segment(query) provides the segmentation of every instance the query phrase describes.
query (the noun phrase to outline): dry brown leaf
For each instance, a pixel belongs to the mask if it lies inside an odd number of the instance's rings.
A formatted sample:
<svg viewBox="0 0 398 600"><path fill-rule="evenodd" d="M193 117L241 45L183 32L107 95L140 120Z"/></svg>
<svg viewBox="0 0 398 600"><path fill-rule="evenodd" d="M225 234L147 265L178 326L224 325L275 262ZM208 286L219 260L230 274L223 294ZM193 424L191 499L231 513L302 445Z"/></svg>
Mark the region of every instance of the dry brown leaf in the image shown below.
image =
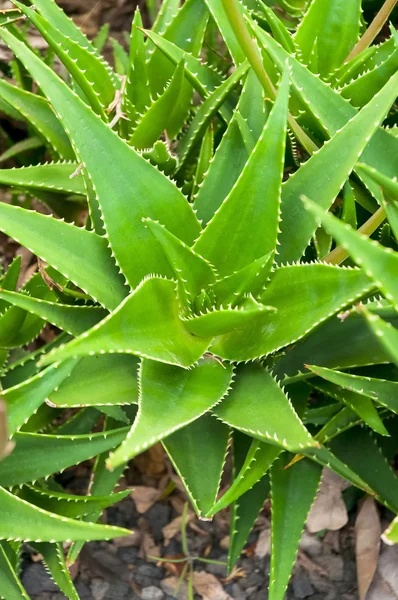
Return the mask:
<svg viewBox="0 0 398 600"><path fill-rule="evenodd" d="M398 600L398 546L389 546L383 545L378 561L376 573L366 596L366 600Z"/></svg>
<svg viewBox="0 0 398 600"><path fill-rule="evenodd" d="M195 590L198 594L202 596L203 600L233 600L231 596L224 590L221 584L215 576L210 573L206 573L205 571L193 572L193 586Z"/></svg>
<svg viewBox="0 0 398 600"><path fill-rule="evenodd" d="M256 545L255 550L255 555L259 558L263 558L270 554L271 542L271 530L267 528L261 532Z"/></svg>
<svg viewBox="0 0 398 600"><path fill-rule="evenodd" d="M163 528L162 531L164 538L164 546L167 546L171 539L177 535L181 532L182 522L183 517L179 516L174 519ZM186 518L187 525L195 516L193 512L188 511Z"/></svg>
<svg viewBox="0 0 398 600"><path fill-rule="evenodd" d="M131 497L134 501L138 512L142 514L146 512L150 507L154 505L159 498L161 493L158 489L152 487L142 486L137 486L131 493Z"/></svg>
<svg viewBox="0 0 398 600"><path fill-rule="evenodd" d="M342 490L346 488L347 484L343 479L328 469L324 468L322 479L318 494L311 508L307 521L307 528L309 532L314 533L325 529L332 530L337 530L342 528L348 521L348 516L346 507L341 495Z"/></svg>
<svg viewBox="0 0 398 600"><path fill-rule="evenodd" d="M379 515L376 504L373 498L367 497L361 507L357 517L355 525L356 541L356 553L357 575L360 600L365 600L366 595L376 571L378 558L380 550L380 538L382 530Z"/></svg>
<svg viewBox="0 0 398 600"><path fill-rule="evenodd" d="M155 543L153 537L148 533L144 533L140 550L141 557L151 561L151 557L155 557L152 560L156 560L156 558L160 558L161 554L160 549Z"/></svg>

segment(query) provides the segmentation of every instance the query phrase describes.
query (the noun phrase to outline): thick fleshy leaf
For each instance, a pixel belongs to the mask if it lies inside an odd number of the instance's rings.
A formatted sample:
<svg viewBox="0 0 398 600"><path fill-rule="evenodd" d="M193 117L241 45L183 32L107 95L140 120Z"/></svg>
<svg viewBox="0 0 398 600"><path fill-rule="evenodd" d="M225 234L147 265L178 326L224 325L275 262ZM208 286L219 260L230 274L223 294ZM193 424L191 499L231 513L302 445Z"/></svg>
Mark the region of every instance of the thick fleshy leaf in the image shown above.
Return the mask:
<svg viewBox="0 0 398 600"><path fill-rule="evenodd" d="M1 98L10 104L25 119L34 126L37 131L50 145L61 158L72 160L76 158L67 136L62 126L46 100L39 96L16 87L1 79L0 84L0 90Z"/></svg>
<svg viewBox="0 0 398 600"><path fill-rule="evenodd" d="M17 497L0 486L0 495L2 510L2 521L0 527L0 537L3 539L31 541L62 541L81 540L85 541L103 539L109 539L129 534L130 531L120 528L77 521L45 511Z"/></svg>
<svg viewBox="0 0 398 600"><path fill-rule="evenodd" d="M326 380L344 388L352 391L371 399L382 406L386 407L394 413L398 414L398 382L351 374L315 366L309 366L312 372Z"/></svg>
<svg viewBox="0 0 398 600"><path fill-rule="evenodd" d="M229 428L210 414L206 414L166 438L163 443L194 507L198 516L206 516L215 502L226 457L229 439ZM205 457L205 460L198 460L198 457Z"/></svg>
<svg viewBox="0 0 398 600"><path fill-rule="evenodd" d="M277 100L266 123L264 130L239 178L230 193L200 236L194 247L197 252L213 263L221 276L225 276L243 268L269 252L275 252L280 212L280 196L284 161L289 85L288 73L286 72L282 80Z"/></svg>
<svg viewBox="0 0 398 600"><path fill-rule="evenodd" d="M371 278L377 286L385 295L387 299L391 301L396 309L398 306L398 282L396 277L396 273L398 268L398 254L390 249L382 246L377 242L368 238L363 234L351 228L348 224L344 224L334 216L323 211L324 210L310 200L304 198L304 204L307 210L312 213L319 223L319 220L331 234L347 251L356 263L363 268L369 278Z"/></svg>
<svg viewBox="0 0 398 600"><path fill-rule="evenodd" d="M241 468L234 478L230 488L226 492L213 506L206 516L211 517L219 511L227 507L248 492L260 481L283 450L278 447L268 443L261 442L256 439L253 440L244 462Z"/></svg>
<svg viewBox="0 0 398 600"><path fill-rule="evenodd" d="M242 496L231 506L230 533L230 542L228 556L228 573L230 573L239 557L257 517L269 495L270 487L269 477L265 476L256 485ZM246 456L250 443L250 438L238 431L234 431L233 442L233 468L234 472L239 471L243 468Z"/></svg>
<svg viewBox="0 0 398 600"><path fill-rule="evenodd" d="M73 376L65 380L49 397L50 403L58 407L107 406L134 404L138 402L138 385L137 378L138 360L135 356L123 355L103 355L91 356L81 359L73 371Z"/></svg>
<svg viewBox="0 0 398 600"><path fill-rule="evenodd" d="M262 441L271 443L286 449L295 450L311 447L316 444L298 417L289 399L269 372L259 365L255 364L242 367L238 370L234 386L229 396L219 405L213 409L214 414L228 425Z"/></svg>
<svg viewBox="0 0 398 600"><path fill-rule="evenodd" d="M312 385L318 390L327 395L339 401L344 403L355 413L372 429L378 434L387 436L389 435L378 413L378 412L371 399L365 395L326 381L321 381L316 379L311 381ZM319 372L320 376L327 379L328 368ZM318 369L323 369L320 367L315 367L314 373L317 373ZM339 372L330 371L337 374Z"/></svg>
<svg viewBox="0 0 398 600"><path fill-rule="evenodd" d="M64 436L24 433L14 434L15 448L11 454L0 462L0 485L8 487L34 481L60 471L89 459L120 444L128 432L128 428L87 435L76 435Z"/></svg>
<svg viewBox="0 0 398 600"><path fill-rule="evenodd" d="M85 195L84 181L81 175L72 178L70 177L76 170L78 164L71 162L65 163L51 163L13 169L0 169L0 184L28 190L37 190L54 191L69 194L74 194Z"/></svg>
<svg viewBox="0 0 398 600"><path fill-rule="evenodd" d="M373 287L367 276L359 270L341 268L319 263L280 267L276 269L270 283L260 299L263 304L276 307L277 313L271 313L268 322L263 324L261 331L256 327L247 327L218 338L212 343L212 351L223 358L236 361L248 360L266 355L298 340L306 335L315 327L345 306L352 304L355 300Z"/></svg>
<svg viewBox="0 0 398 600"><path fill-rule="evenodd" d="M115 89L109 66L102 59L95 50L90 50L62 33L59 28L55 27L41 15L14 0L15 4L21 9L30 21L40 32L49 45L66 67L84 94L93 110L106 119L106 110L113 100L115 95Z"/></svg>
<svg viewBox="0 0 398 600"><path fill-rule="evenodd" d="M372 312L367 311L363 311L370 329L375 336L378 344L382 346L393 363L394 362L398 367L398 330L390 323L381 318L380 316ZM398 314L396 323L398 326Z"/></svg>
<svg viewBox="0 0 398 600"><path fill-rule="evenodd" d="M4 291L0 290L0 299L4 300L31 313L39 316L43 319L51 323L60 329L72 335L77 336L95 325L109 314L103 309L99 307L89 306L75 306L57 303L30 297L26 295L14 292Z"/></svg>
<svg viewBox="0 0 398 600"><path fill-rule="evenodd" d="M183 305L183 312L188 312L193 308L193 304L202 289L215 282L216 278L216 274L214 269L210 263L173 235L164 227L160 224L149 219L145 219L145 222L158 242L161 246L173 271L175 279L178 281L178 290L181 302Z"/></svg>
<svg viewBox="0 0 398 600"><path fill-rule="evenodd" d="M143 26L142 18L138 6L133 19L130 37L130 46L129 57L130 61L129 68L127 75L125 93L124 98L128 99L129 103L124 102L124 112L128 111L128 106L132 106L133 114L129 117L133 120L137 120L137 114L143 114L146 109L150 104L150 90L148 76L144 38L144 33L140 30Z"/></svg>
<svg viewBox="0 0 398 600"><path fill-rule="evenodd" d="M371 433L364 428L356 427L335 437L329 444L332 452L360 477L367 483L377 496L379 500L395 512L398 512L398 479L383 455ZM391 430L388 421L386 421L387 430Z"/></svg>
<svg viewBox="0 0 398 600"><path fill-rule="evenodd" d="M271 562L269 596L269 600L283 600L295 559L301 537L309 511L317 492L323 468L307 459L305 459L287 469L285 468L292 456L286 453L272 465L270 474L271 486Z"/></svg>
<svg viewBox="0 0 398 600"><path fill-rule="evenodd" d="M12 566L12 565L2 545L0 543L0 579L1 593L5 600L29 600L29 596L28 596Z"/></svg>
<svg viewBox="0 0 398 600"><path fill-rule="evenodd" d="M8 235L26 247L43 260L61 272L74 283L106 307L111 309L116 307L126 295L128 290L124 285L122 277L118 274L116 266L108 247L106 239L100 237L94 233L67 223L57 220L50 216L44 215L17 207L0 203L0 230ZM61 238L64 243L61 247L60 243Z"/></svg>
<svg viewBox="0 0 398 600"><path fill-rule="evenodd" d="M352 367L390 362L392 357L384 347L382 338L375 337L365 324L362 316L354 309L348 313L349 317L341 319L337 322L337 316L329 318L295 346L275 364L274 371L278 378L293 377L305 371L305 364L317 364L331 368L343 369ZM368 305L371 309L371 314L377 316L382 315L388 325L393 324L394 328L398 326L398 315L393 308L378 306L378 302ZM342 344L341 339L349 339L351 344ZM329 344L323 343L326 338Z"/></svg>
<svg viewBox="0 0 398 600"><path fill-rule="evenodd" d="M282 192L280 244L278 262L300 259L316 228L316 222L303 216L303 208L297 200L303 194L315 199L318 206L326 210L331 206L372 136L385 117L396 95L396 90L398 83L398 72L374 98L315 154L283 185ZM296 227L299 222L301 227Z"/></svg>
<svg viewBox="0 0 398 600"><path fill-rule="evenodd" d="M355 108L328 85L291 56L265 32L250 22L250 26L253 30L261 45L281 71L284 67L287 58L291 69L290 75L293 86L303 101L310 128L315 130L319 129L330 137L334 136L338 130L345 126L357 113ZM380 127L369 142L361 156L361 161L377 169L390 177L395 177L398 167L398 140ZM366 180L365 182L372 194L377 199L381 196L377 186ZM303 215L300 220L306 220Z"/></svg>
<svg viewBox="0 0 398 600"><path fill-rule="evenodd" d="M253 299L249 297L241 307L235 308L230 307L211 310L199 315L184 319L183 321L186 328L189 332L197 336L206 337L212 337L230 333L236 330L252 326L260 327L269 320L269 313L277 311L274 307L261 304Z"/></svg>
<svg viewBox="0 0 398 600"><path fill-rule="evenodd" d="M17 495L22 499L46 511L70 518L77 518L94 512L101 511L126 497L131 492L127 490L104 497L96 496L74 496L66 493L37 488L30 486L23 486Z"/></svg>
<svg viewBox="0 0 398 600"><path fill-rule="evenodd" d="M77 360L69 360L60 365L53 365L42 371L30 379L14 387L9 388L2 393L2 397L6 404L7 409L8 425L9 434L13 435L28 419L40 406L57 387L61 384L63 380L69 376L76 364Z"/></svg>
<svg viewBox="0 0 398 600"><path fill-rule="evenodd" d="M42 364L66 359L72 357L111 353L132 354L186 367L193 365L207 349L211 340L207 338L195 338L185 328L179 317L179 310L174 281L153 277L143 281L120 305L116 310L90 330L66 345L54 350L42 360Z"/></svg>
<svg viewBox="0 0 398 600"><path fill-rule="evenodd" d="M196 145L201 141L212 118L224 103L230 94L247 72L250 66L247 61L239 67L215 90L207 97L197 110L186 132L179 142L177 150L179 158L179 168L185 165L191 154L195 149Z"/></svg>
<svg viewBox="0 0 398 600"><path fill-rule="evenodd" d="M299 49L302 61L314 72L326 77L342 64L359 38L361 10L361 0L314 0L310 5L308 11L301 21L294 38L295 42Z"/></svg>
<svg viewBox="0 0 398 600"><path fill-rule="evenodd" d="M269 252L268 254L254 261L242 269L217 281L209 287L208 293L214 293L217 306L236 306L242 302L245 296L250 295L256 298L263 292L270 272L272 267L273 257L273 252Z"/></svg>
<svg viewBox="0 0 398 600"><path fill-rule="evenodd" d="M158 219L174 234L190 245L200 231L200 226L192 209L179 189L160 172L139 155L120 138L99 118L37 57L8 32L0 31L4 39L32 74L50 101L56 113L62 115L62 122L68 130L79 155L85 166L96 191L105 226L115 258L130 284L134 287L149 273L169 274L170 270L161 249L155 250L151 234L142 221L143 216ZM103 165L107 163L111 155L114 167L104 170ZM129 238L129 244L124 243Z"/></svg>
<svg viewBox="0 0 398 600"><path fill-rule="evenodd" d="M171 434L194 421L208 411L225 396L231 383L233 372L231 366L224 366L212 357L208 357L201 360L196 366L189 370L148 360L143 360L139 374L140 388L139 408L137 416L132 428L123 443L111 456L108 462L109 467L113 469L130 459ZM162 419L157 418L161 412Z"/></svg>
<svg viewBox="0 0 398 600"><path fill-rule="evenodd" d="M204 223L208 223L224 200L228 196L241 173L248 159L249 153L243 139L236 115L230 121L226 132L217 148L212 162L194 201L194 207L199 217ZM263 97L263 91L254 73L251 69L247 75L239 101L237 110L247 124L256 143L264 127L266 118L265 103Z"/></svg>
<svg viewBox="0 0 398 600"><path fill-rule="evenodd" d="M35 549L42 555L43 560L56 584L69 600L79 600L79 595L73 583L71 575L66 564L63 547L61 543L40 542L34 544Z"/></svg>
<svg viewBox="0 0 398 600"><path fill-rule="evenodd" d="M180 112L180 98L184 81L184 64L182 61L175 71L169 84L164 91L147 109L145 113L137 125L129 141L132 146L140 150L152 147L165 129L172 140L180 132L175 126L175 112Z"/></svg>
<svg viewBox="0 0 398 600"><path fill-rule="evenodd" d="M241 47L231 26L223 4L223 2L215 0L204 0L207 6L212 15L234 61L237 66L244 62L246 58L244 52ZM237 3L237 7L241 8L241 5Z"/></svg>

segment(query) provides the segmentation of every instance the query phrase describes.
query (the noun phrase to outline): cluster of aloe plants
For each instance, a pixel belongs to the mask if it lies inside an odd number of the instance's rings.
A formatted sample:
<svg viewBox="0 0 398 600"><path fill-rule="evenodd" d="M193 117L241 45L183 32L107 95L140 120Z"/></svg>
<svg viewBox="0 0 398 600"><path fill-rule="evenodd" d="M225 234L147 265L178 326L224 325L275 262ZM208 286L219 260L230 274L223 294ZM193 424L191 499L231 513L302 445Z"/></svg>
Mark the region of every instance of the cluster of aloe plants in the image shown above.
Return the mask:
<svg viewBox="0 0 398 600"><path fill-rule="evenodd" d="M47 264L16 292L21 260L15 258L0 281L0 345L2 400L0 407L0 595L7 600L28 598L18 578L21 544L25 541L41 553L53 578L68 598L78 599L66 565L74 562L84 541L124 535L127 531L97 523L103 509L124 497L126 492L112 493L129 460L156 443L162 442L198 515L207 518L231 506L230 571L237 560L257 516L269 494L272 504L270 600L283 599L305 521L326 466L398 514L398 479L389 464L398 450L398 251L398 146L395 103L398 85L398 38L395 30L378 45L372 43L380 28L363 22L360 0L281 1L276 12L260 0L185 0L164 0L151 30L144 30L138 9L131 30L129 54L115 42L115 71L100 57L104 34L91 43L52 0L35 0L34 8L14 0L15 9L1 14L0 36L14 54L7 78L0 79L0 110L11 118L26 121L28 137L6 151L24 167L0 169L0 184L11 190L11 203L0 203L0 229ZM68 495L55 478L61 470L96 456L88 496ZM30 353L26 348L48 322L61 331L52 342ZM44 57L29 45L27 25L35 26L49 45ZM230 490L219 498L220 481L228 451L234 460ZM398 542L398 521L383 535L386 542ZM385 2L378 19L382 25L394 3ZM39 201L53 214L33 210ZM61 542L73 542L65 559ZM63 417L64 408L75 409L69 421Z"/></svg>

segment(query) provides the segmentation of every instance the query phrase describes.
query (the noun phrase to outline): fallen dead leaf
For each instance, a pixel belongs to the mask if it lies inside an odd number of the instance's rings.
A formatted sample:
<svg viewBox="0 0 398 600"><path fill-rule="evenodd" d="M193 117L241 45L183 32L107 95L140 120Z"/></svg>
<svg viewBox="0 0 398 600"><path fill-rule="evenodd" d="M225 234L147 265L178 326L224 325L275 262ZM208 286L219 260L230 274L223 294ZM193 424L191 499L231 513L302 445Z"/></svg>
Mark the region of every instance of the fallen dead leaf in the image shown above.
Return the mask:
<svg viewBox="0 0 398 600"><path fill-rule="evenodd" d="M174 576L164 579L161 583L161 587L164 593L171 595L179 600L188 600L188 586L186 581L179 582L179 578ZM179 590L177 594L176 590L179 585Z"/></svg>
<svg viewBox="0 0 398 600"><path fill-rule="evenodd" d="M161 556L160 548L156 545L152 537L148 532L143 534L142 542L140 550L140 554L142 554L142 558L146 558L148 560L155 560ZM154 557L153 559L150 557Z"/></svg>
<svg viewBox="0 0 398 600"><path fill-rule="evenodd" d="M355 523L356 543L356 553L357 575L360 600L365 600L365 598L376 571L378 558L380 550L380 538L382 530L379 515L376 504L373 498L367 496L360 509Z"/></svg>
<svg viewBox="0 0 398 600"><path fill-rule="evenodd" d="M242 568L240 568L235 565L234 565L231 572L227 577L222 579L223 583L227 584L237 579L247 577L247 572Z"/></svg>
<svg viewBox="0 0 398 600"><path fill-rule="evenodd" d="M159 498L161 493L158 489L152 487L142 486L136 486L132 492L130 496L134 501L138 512L142 514L146 512L150 508L154 505Z"/></svg>
<svg viewBox="0 0 398 600"><path fill-rule="evenodd" d="M221 584L217 578L213 575L204 571L198 572L193 572L193 586L195 590L198 594L202 596L203 600L233 600L231 596L224 590Z"/></svg>
<svg viewBox="0 0 398 600"><path fill-rule="evenodd" d="M183 517L179 516L174 519L163 528L162 531L164 538L164 546L167 546L171 539L177 535L181 532L182 522ZM195 516L193 512L188 511L186 518L187 525Z"/></svg>
<svg viewBox="0 0 398 600"><path fill-rule="evenodd" d="M139 546L141 542L141 532L137 531L135 531L128 535L112 539L112 544L117 547Z"/></svg>
<svg viewBox="0 0 398 600"><path fill-rule="evenodd" d="M375 576L371 584L368 592L366 596L366 600L398 600L398 571L397 567L398 563L398 546L389 546L383 545L378 561L376 572Z"/></svg>
<svg viewBox="0 0 398 600"><path fill-rule="evenodd" d="M348 516L346 506L342 498L341 493L347 486L347 482L337 475L328 469L324 468L321 484L316 498L311 508L307 521L307 528L310 533L314 533L326 529L335 531L342 528L348 522Z"/></svg>
<svg viewBox="0 0 398 600"><path fill-rule="evenodd" d="M259 558L263 558L270 554L271 542L271 529L266 529L261 532L256 545L255 550L255 555Z"/></svg>

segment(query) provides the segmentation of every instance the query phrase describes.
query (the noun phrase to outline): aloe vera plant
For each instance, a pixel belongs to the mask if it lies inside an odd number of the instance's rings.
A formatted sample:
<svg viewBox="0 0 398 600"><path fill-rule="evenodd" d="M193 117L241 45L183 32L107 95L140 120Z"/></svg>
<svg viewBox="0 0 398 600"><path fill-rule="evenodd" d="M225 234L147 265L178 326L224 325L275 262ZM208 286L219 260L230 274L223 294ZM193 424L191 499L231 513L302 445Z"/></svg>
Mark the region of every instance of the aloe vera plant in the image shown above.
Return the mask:
<svg viewBox="0 0 398 600"><path fill-rule="evenodd" d="M207 518L231 505L231 541L228 566L231 570L267 497L272 501L272 550L269 599L283 599L307 516L326 466L398 514L398 479L388 463L397 434L397 317L398 153L394 105L398 86L396 32L380 44L357 47L363 28L360 2L279 2L290 15L288 22L261 0L187 0L178 12L178 2L165 0L151 30L144 32L139 10L133 19L129 53L114 42L115 70L105 62L98 50L103 41L90 42L52 0L34 0L35 9L14 0L15 10L0 22L0 36L14 54L14 81L0 80L0 107L7 115L27 121L27 146L11 149L4 160L20 158L28 147L40 150L29 164L0 170L0 183L12 192L13 203L0 203L0 229L47 264L17 291L20 263L17 257L2 277L0 293L0 349L2 388L0 411L0 540L0 594L7 600L28 598L17 575L21 542L28 542L40 552L54 580L69 599L78 598L66 566L76 559L84 541L122 535L126 531L97 523L102 511L126 494L112 493L128 461L156 443L162 442L199 517ZM86 497L74 497L59 487L55 474L94 456L93 481ZM44 58L31 48L19 21L27 20L38 29L52 50ZM61 331L54 341L34 351L20 350L38 336L46 322ZM233 477L229 490L219 497L220 482L228 452L233 459ZM227 65L204 42L219 32L226 46ZM69 77L60 78L50 60L54 53L64 65ZM384 534L391 543L398 541L398 522ZM32 209L31 198L44 204L51 215ZM62 420L63 408L75 409L71 420ZM41 93L34 94L26 82L33 79ZM74 541L65 560L63 541Z"/></svg>

